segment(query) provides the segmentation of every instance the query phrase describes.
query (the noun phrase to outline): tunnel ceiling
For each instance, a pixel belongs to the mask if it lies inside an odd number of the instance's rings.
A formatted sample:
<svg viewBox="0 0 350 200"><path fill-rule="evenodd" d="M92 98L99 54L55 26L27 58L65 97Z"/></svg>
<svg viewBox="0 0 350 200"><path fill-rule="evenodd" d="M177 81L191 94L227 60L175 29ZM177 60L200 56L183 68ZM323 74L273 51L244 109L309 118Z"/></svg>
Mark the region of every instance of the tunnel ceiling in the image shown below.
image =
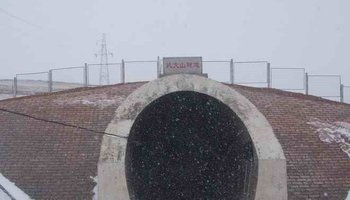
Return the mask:
<svg viewBox="0 0 350 200"><path fill-rule="evenodd" d="M126 156L126 172L129 194L132 199L250 199L254 196L257 161L254 156L254 148L246 128L242 122L230 108L216 99L207 95L194 92L184 91L169 94L157 99L149 105L139 114L132 127L128 141Z"/></svg>

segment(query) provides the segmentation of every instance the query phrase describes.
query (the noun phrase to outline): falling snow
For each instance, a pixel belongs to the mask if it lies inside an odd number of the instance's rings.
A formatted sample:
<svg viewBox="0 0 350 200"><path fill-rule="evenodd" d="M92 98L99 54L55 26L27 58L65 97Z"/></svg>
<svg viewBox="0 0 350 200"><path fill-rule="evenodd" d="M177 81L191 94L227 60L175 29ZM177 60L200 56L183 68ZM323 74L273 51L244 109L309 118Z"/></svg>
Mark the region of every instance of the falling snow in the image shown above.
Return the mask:
<svg viewBox="0 0 350 200"><path fill-rule="evenodd" d="M128 185L132 199L247 199L254 187L254 179L255 169L252 144L247 131L242 121L224 104L208 96L190 92L178 92L161 97L146 107L135 121L129 137L126 157Z"/></svg>

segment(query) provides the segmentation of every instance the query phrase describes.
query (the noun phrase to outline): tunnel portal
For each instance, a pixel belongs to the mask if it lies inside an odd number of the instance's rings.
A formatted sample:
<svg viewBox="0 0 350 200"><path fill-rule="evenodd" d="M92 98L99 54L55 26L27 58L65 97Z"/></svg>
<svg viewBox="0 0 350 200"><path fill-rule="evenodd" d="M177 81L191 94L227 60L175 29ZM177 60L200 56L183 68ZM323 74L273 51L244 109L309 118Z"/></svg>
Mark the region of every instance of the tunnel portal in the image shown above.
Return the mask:
<svg viewBox="0 0 350 200"><path fill-rule="evenodd" d="M130 198L139 200L172 199L254 199L257 178L257 160L253 144L246 127L237 115L227 105L212 97L201 93L186 91L181 91L168 94L157 99L148 105L137 117L131 129L127 144L126 157L126 172L127 184Z"/></svg>

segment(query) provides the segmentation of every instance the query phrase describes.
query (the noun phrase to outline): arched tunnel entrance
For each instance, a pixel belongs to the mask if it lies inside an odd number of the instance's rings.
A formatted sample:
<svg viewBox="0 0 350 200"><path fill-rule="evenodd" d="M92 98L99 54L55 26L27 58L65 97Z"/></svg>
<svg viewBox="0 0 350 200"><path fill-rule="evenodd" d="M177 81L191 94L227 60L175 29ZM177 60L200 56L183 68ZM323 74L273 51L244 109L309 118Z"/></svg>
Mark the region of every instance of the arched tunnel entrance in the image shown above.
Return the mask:
<svg viewBox="0 0 350 200"><path fill-rule="evenodd" d="M182 91L168 94L157 99L148 105L137 117L131 129L126 150L126 178L130 198L140 200L153 199L254 199L256 186L258 165L255 150L247 129L241 120L230 108L220 101L210 96L201 93L189 91Z"/></svg>

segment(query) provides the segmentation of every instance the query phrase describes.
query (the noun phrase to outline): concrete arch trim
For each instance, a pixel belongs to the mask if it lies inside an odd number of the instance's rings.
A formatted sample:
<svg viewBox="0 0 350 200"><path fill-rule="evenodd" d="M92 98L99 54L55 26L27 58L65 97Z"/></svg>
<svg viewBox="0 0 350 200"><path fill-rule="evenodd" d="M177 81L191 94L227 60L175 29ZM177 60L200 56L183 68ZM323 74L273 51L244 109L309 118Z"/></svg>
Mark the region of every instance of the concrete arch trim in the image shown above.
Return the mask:
<svg viewBox="0 0 350 200"><path fill-rule="evenodd" d="M276 199L280 200L287 199L287 182L286 161L283 150L268 121L250 101L235 90L223 84L204 77L196 75L183 74L163 77L150 82L142 86L129 95L123 103L117 109L114 117L107 127L106 132L127 137L136 118L149 103L167 94L180 91L192 91L205 94L215 98L222 102L232 109L240 118L248 130L255 148L259 165L258 166L258 178L255 199L267 200ZM125 173L125 159L127 139L107 136L104 136L101 147L100 157L98 165L98 195L99 199L130 199L128 192Z"/></svg>

